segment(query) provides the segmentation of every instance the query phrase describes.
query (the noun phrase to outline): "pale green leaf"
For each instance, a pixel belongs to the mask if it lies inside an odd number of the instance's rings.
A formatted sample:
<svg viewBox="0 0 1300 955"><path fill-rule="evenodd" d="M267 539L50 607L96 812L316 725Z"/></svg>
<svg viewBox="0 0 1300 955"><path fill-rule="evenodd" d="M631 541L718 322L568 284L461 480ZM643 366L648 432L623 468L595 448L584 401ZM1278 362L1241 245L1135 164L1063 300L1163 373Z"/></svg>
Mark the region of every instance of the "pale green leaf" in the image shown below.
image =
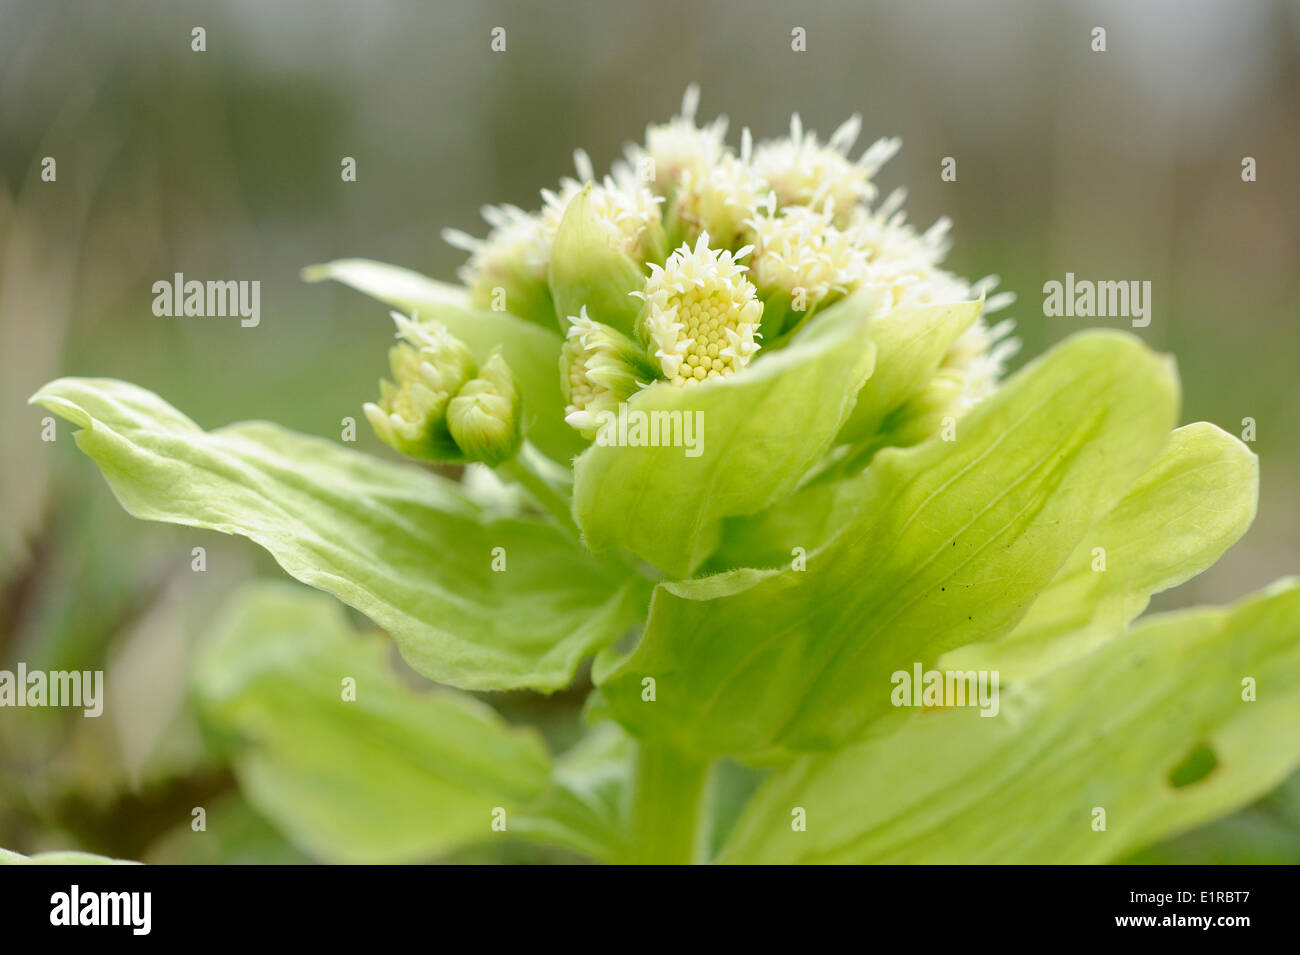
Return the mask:
<svg viewBox="0 0 1300 955"><path fill-rule="evenodd" d="M772 567L790 563L795 546L806 552L825 542L845 519L843 509L860 487L850 479L891 436L879 434L892 414L927 384L956 339L978 319L983 301L965 303L900 307L873 318L868 335L876 350L876 366L857 396L852 413L836 437L836 444L853 445L839 448L837 457L795 493L756 515L725 521L719 546L705 567L713 572L745 567Z"/></svg>
<svg viewBox="0 0 1300 955"><path fill-rule="evenodd" d="M207 433L151 392L111 379L60 379L43 387L32 399L81 427L75 441L99 466L122 505L134 516L243 535L267 549L289 574L350 604L389 630L413 668L436 681L473 689L532 688L550 691L567 684L583 656L616 639L640 617L638 587L575 546L562 533L539 521L493 517L462 494L455 483L413 466L390 463L264 423L243 423ZM505 560L505 571L492 570L494 555Z"/></svg>
<svg viewBox="0 0 1300 955"><path fill-rule="evenodd" d="M803 757L776 773L754 798L719 859L735 863L1086 863L1108 862L1247 804L1280 783L1300 758L1300 590L1289 582L1228 609L1201 609L1152 617L1090 655L1001 692L998 716L984 719L976 707L917 713L892 734L852 745L832 754ZM791 812L797 806L806 812L806 831L792 832ZM1244 700L1243 679L1255 680L1256 701ZM1094 829L1097 809L1105 810L1105 831Z"/></svg>
<svg viewBox="0 0 1300 955"><path fill-rule="evenodd" d="M593 445L575 462L575 507L578 520L593 550L624 547L674 576L689 575L717 545L721 518L755 512L788 494L829 445L850 410L856 393L871 372L873 351L867 341L869 301L854 296L814 318L788 348L760 356L740 375L687 388L658 383L640 392L628 402L628 413L678 413L699 421L701 442L695 457L686 446L628 447Z"/></svg>
<svg viewBox="0 0 1300 955"><path fill-rule="evenodd" d="M565 847L601 861L610 862L618 857L625 838L624 802L631 776L635 744L617 724L606 722L593 727L581 741L556 759L550 787L536 805L512 821L510 831L532 841Z"/></svg>
<svg viewBox="0 0 1300 955"><path fill-rule="evenodd" d="M671 739L688 751L761 756L788 750L834 748L890 709L890 673L933 662L945 650L1002 635L1014 625L1059 569L1098 514L1110 508L1154 459L1176 415L1177 385L1171 364L1123 333L1092 332L1077 335L1015 376L959 424L955 442L936 438L914 449L883 451L863 476L858 509L835 538L807 558L806 569L742 570L657 587L646 632L634 653L602 678L602 689L614 714L637 735ZM641 701L644 679L654 678L658 697L652 705Z"/></svg>
<svg viewBox="0 0 1300 955"><path fill-rule="evenodd" d="M174 825L150 844L143 861L155 865L301 865L312 862L308 855L290 843L283 833L263 815L255 810L236 788L226 794L207 798L203 804L205 829L195 832L193 815L181 816Z"/></svg>
<svg viewBox="0 0 1300 955"><path fill-rule="evenodd" d="M1117 633L1146 608L1151 595L1182 583L1209 567L1245 533L1255 516L1258 493L1258 459L1239 440L1202 421L1174 431L1159 457L1111 512L1090 528L1062 569L1013 631L992 643L963 647L945 656L940 666L958 669L997 667L1006 682L1080 656Z"/></svg>
<svg viewBox="0 0 1300 955"><path fill-rule="evenodd" d="M334 280L408 313L428 308L448 306L471 308L465 287L440 281L401 267L366 259L349 258L308 266L302 269L301 276L307 283Z"/></svg>
<svg viewBox="0 0 1300 955"><path fill-rule="evenodd" d="M1233 814L1141 850L1123 860L1124 864L1155 865L1300 865L1300 773L1292 773L1289 779L1262 799Z"/></svg>
<svg viewBox="0 0 1300 955"><path fill-rule="evenodd" d="M483 362L498 347L518 379L522 397L525 435L550 458L566 463L586 445L579 435L564 422L564 402L560 391L559 360L562 339L560 333L508 313L471 308L462 289L398 267L361 259L346 259L304 268L302 277L313 282L332 279L418 318L438 321L470 348L478 361ZM383 355L376 356L377 377L383 370Z"/></svg>
<svg viewBox="0 0 1300 955"><path fill-rule="evenodd" d="M844 523L844 508L851 505L861 486L843 477L861 469L863 457L879 449L872 443L889 416L928 381L955 340L977 320L983 303L975 301L965 303L897 308L873 319L868 336L877 349L875 369L859 393L850 419L841 429L836 442L857 442L858 447L841 449L845 453L795 493L757 514L725 520L719 546L703 569L715 572L744 567L764 568L791 564L796 546L805 553L825 542Z"/></svg>
<svg viewBox="0 0 1300 955"><path fill-rule="evenodd" d="M539 797L547 783L549 764L544 745L534 731L512 729L484 703L452 689L415 692L395 674L386 640L354 632L339 604L322 595L287 585L264 585L244 591L214 626L194 674L197 699L206 722L234 738L234 763L244 796L304 850L325 861L379 863L419 861L467 844L502 837L492 829L494 811L504 810L507 832L510 817Z"/></svg>
<svg viewBox="0 0 1300 955"><path fill-rule="evenodd" d="M856 509L862 488L861 481L837 480L811 483L773 506L755 515L727 519L724 523L719 547L710 557L702 569L707 572L716 573L739 568L768 568L788 566L801 554L805 555L836 535Z"/></svg>
<svg viewBox="0 0 1300 955"><path fill-rule="evenodd" d="M889 414L897 409L932 377L954 342L978 320L984 303L981 299L962 303L896 307L874 318L871 324L870 340L877 348L876 369L860 392L852 413L837 437L837 443L856 443L874 435Z"/></svg>

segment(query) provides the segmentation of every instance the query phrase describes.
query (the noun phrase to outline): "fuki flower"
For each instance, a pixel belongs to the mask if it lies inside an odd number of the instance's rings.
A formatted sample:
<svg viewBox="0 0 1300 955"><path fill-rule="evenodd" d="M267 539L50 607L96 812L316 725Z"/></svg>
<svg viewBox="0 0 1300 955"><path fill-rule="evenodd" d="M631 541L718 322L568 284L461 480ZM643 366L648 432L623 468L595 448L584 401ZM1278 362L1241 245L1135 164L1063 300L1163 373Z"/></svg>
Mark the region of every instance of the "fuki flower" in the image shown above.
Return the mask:
<svg viewBox="0 0 1300 955"><path fill-rule="evenodd" d="M661 380L678 386L742 373L761 346L775 351L784 348L812 315L852 293L866 291L877 315L902 307L956 304L983 297L985 316L1008 304L1010 295L989 295L997 279L972 282L943 268L951 222L944 217L923 231L907 223L902 189L877 202L876 174L901 145L897 138L881 138L854 159L862 121L853 116L823 141L794 115L787 136L756 144L746 128L736 150L726 143L726 117L700 125L698 87L687 88L679 114L666 123L647 127L644 144L630 146L602 179L582 150L575 152L576 178L563 178L555 190L544 190L538 212L503 206L484 210L493 231L483 240L450 231L447 238L472 253L462 273L472 304L486 308L493 294L504 294L504 310L566 333L561 362L566 421L590 437L595 415ZM990 325L982 316L955 341L936 374L930 407L960 414L993 390L1017 344L1008 321Z"/></svg>
<svg viewBox="0 0 1300 955"><path fill-rule="evenodd" d="M674 211L681 226L685 240L690 241L707 231L719 247L733 247L746 235L750 221L762 212L771 213L775 206L775 196L750 163L751 142L749 130L743 132L741 155L725 153L710 167L684 169L675 198Z"/></svg>
<svg viewBox="0 0 1300 955"><path fill-rule="evenodd" d="M753 251L748 245L735 252L710 248L708 233L702 233L693 248L686 244L670 255L663 267L653 265L643 293L633 293L645 301L639 324L665 377L674 385L684 385L732 375L744 369L760 347L755 340L764 310L752 283L745 278L746 267L737 261Z"/></svg>
<svg viewBox="0 0 1300 955"><path fill-rule="evenodd" d="M700 94L698 86L692 83L685 91L680 114L665 124L647 126L645 146L631 145L626 149L627 164L616 167L616 174L631 175L648 182L658 195L668 195L687 173L699 176L712 169L726 152L725 139L728 123L726 117L720 117L703 128L695 126Z"/></svg>
<svg viewBox="0 0 1300 955"><path fill-rule="evenodd" d="M755 250L751 266L751 278L764 299L779 294L785 301L798 300L799 307L810 308L868 283L870 270L866 255L854 242L853 237L835 226L829 199L820 210L800 205L788 207L779 214L758 216L750 221Z"/></svg>
<svg viewBox="0 0 1300 955"><path fill-rule="evenodd" d="M753 161L754 169L775 193L780 206L799 205L820 206L829 201L836 225L845 225L859 204L872 201L877 193L871 178L900 147L902 141L896 139L880 139L856 161L849 160L847 155L857 138L861 125L859 117L854 116L837 128L826 145L820 144L815 134L804 131L799 115L792 116L789 137L763 143L756 150Z"/></svg>
<svg viewBox="0 0 1300 955"><path fill-rule="evenodd" d="M541 215L527 212L513 205L484 206L480 213L492 228L487 237L481 240L457 229L444 229L442 235L447 243L470 253L470 258L457 274L467 290L470 304L478 308L506 309L521 317L546 324L550 301L547 280L550 252L546 223Z"/></svg>
<svg viewBox="0 0 1300 955"><path fill-rule="evenodd" d="M566 421L586 436L594 436L599 423L597 417L602 411L611 411L657 376L657 371L648 361L642 346L613 328L592 320L584 307L578 317L570 317L570 326L561 351L561 383L566 405Z"/></svg>
<svg viewBox="0 0 1300 955"><path fill-rule="evenodd" d="M541 214L542 233L540 240L549 252L569 204L591 183L588 200L592 216L599 225L605 241L612 247L638 261L644 261L660 249L662 238L662 216L659 205L664 201L644 185L629 177L607 176L597 183L590 160L584 151L578 150L574 155L579 179L562 179L559 191L541 190L544 204Z"/></svg>
<svg viewBox="0 0 1300 955"><path fill-rule="evenodd" d="M445 462L481 461L493 466L515 455L522 439L519 392L512 372L498 351L479 367L468 347L437 322L419 322L394 311L393 316L401 340L388 352L393 381L380 380L380 402L364 404L363 409L377 436L403 455L423 460Z"/></svg>
<svg viewBox="0 0 1300 955"><path fill-rule="evenodd" d="M475 375L476 365L469 349L439 324L420 323L393 311L400 341L389 350L389 360L393 381L381 380L379 384L381 397L379 403L366 403L362 408L377 435L394 449L409 456L429 460L447 460L459 457L459 449L445 427L445 412L450 399Z"/></svg>

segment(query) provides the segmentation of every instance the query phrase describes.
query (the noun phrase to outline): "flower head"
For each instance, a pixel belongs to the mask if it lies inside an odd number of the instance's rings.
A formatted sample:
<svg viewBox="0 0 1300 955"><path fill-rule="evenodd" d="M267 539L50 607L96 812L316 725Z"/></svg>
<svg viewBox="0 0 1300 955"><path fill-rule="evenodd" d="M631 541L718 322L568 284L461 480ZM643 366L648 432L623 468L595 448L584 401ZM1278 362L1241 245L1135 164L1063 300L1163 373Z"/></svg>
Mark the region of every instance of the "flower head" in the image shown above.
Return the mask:
<svg viewBox="0 0 1300 955"><path fill-rule="evenodd" d="M702 233L693 248L685 244L669 256L663 268L651 265L651 275L639 296L645 300L639 325L665 377L676 386L727 376L743 370L760 347L755 340L763 310L754 286L744 277L747 268L737 262L752 250L748 245L734 253L709 248L709 234Z"/></svg>
<svg viewBox="0 0 1300 955"><path fill-rule="evenodd" d="M820 210L804 206L788 206L780 214L755 217L750 223L755 249L751 270L752 278L761 295L768 296L778 292L785 299L801 299L803 307L810 308L867 283L869 272L868 260L851 236L834 225L830 201Z"/></svg>
<svg viewBox="0 0 1300 955"><path fill-rule="evenodd" d="M596 182L589 158L580 150L574 154L580 179L563 179L558 191L542 190L544 205L541 212L542 242L548 247L553 241L570 203L591 183L588 201L591 212L609 246L632 258L643 261L656 250L658 234L662 220L660 205L664 200L645 186L628 177L606 176L602 182Z"/></svg>
<svg viewBox="0 0 1300 955"><path fill-rule="evenodd" d="M745 129L740 156L724 152L711 167L684 169L675 198L675 212L689 242L707 231L718 246L727 248L735 246L747 232L750 221L762 212L771 213L775 206L775 196L750 164L750 133Z"/></svg>
<svg viewBox="0 0 1300 955"><path fill-rule="evenodd" d="M479 308L497 308L503 305L514 314L545 324L551 320L545 315L548 309L547 272L550 254L549 238L543 217L511 205L484 206L480 213L492 228L487 237L479 240L457 229L445 229L442 234L447 243L470 253L470 258L457 274L468 290L470 303Z"/></svg>
<svg viewBox="0 0 1300 955"><path fill-rule="evenodd" d="M723 116L704 127L697 127L696 118L699 102L699 87L692 83L685 91L680 114L665 124L647 126L645 146L633 145L627 149L627 165L619 167L625 173L649 180L654 190L661 195L669 195L688 172L698 177L714 167L726 151L725 138L728 122Z"/></svg>
<svg viewBox="0 0 1300 955"><path fill-rule="evenodd" d="M947 218L922 231L910 225L901 209L905 195L900 189L878 203L874 176L901 145L897 138L882 138L854 156L862 122L855 115L824 140L793 116L788 135L755 145L747 128L734 149L726 142L727 119L699 122L699 89L689 86L678 114L666 123L647 127L644 144L631 146L602 180L583 151L575 152L576 178L564 178L556 190L543 190L541 209L531 214L507 205L485 211L494 229L484 241L453 233L449 237L472 253L463 273L474 304L482 305L487 287L503 286L509 311L553 328L557 322L568 331L562 361L567 419L586 433L594 414L657 378L685 385L742 372L762 345L775 352L791 342L808 316L857 291L868 291L875 310L967 302L990 291L992 282L974 283L941 267L949 246ZM1006 323L991 326L981 317L954 345L941 366L946 392L961 392L953 407L962 411L993 389L1015 345ZM989 296L985 314L1006 303L1006 296ZM628 357L633 346L650 365Z"/></svg>
<svg viewBox="0 0 1300 955"><path fill-rule="evenodd" d="M870 280L885 307L908 304L952 303L978 297L970 283L942 269L940 265L949 248L948 232L952 221L942 218L920 234L908 223L901 209L906 190L892 192L875 211L858 208L845 231L870 266Z"/></svg>
<svg viewBox="0 0 1300 955"><path fill-rule="evenodd" d="M799 116L792 117L789 137L763 143L756 151L753 164L756 172L774 191L780 205L803 205L820 206L829 201L837 225L845 226L857 205L874 200L876 189L870 178L900 148L898 139L880 139L856 161L850 161L847 155L857 138L861 123L858 117L853 117L838 128L824 146L813 133L804 131Z"/></svg>
<svg viewBox="0 0 1300 955"><path fill-rule="evenodd" d="M566 421L585 435L593 436L598 425L597 416L603 411L611 411L658 375L637 343L614 329L590 319L584 306L579 317L570 317L570 326L561 351L561 383L566 405Z"/></svg>
<svg viewBox="0 0 1300 955"><path fill-rule="evenodd" d="M563 178L557 190L542 189L542 209L530 213L511 205L487 206L480 211L492 230L482 240L455 229L443 230L444 240L471 255L458 274L468 291L471 305L506 311L554 328L555 314L548 284L557 233L573 200L585 193L591 221L605 246L640 263L664 253L661 198L628 175L608 176L598 184L589 158L583 150L576 150L574 157L578 178Z"/></svg>

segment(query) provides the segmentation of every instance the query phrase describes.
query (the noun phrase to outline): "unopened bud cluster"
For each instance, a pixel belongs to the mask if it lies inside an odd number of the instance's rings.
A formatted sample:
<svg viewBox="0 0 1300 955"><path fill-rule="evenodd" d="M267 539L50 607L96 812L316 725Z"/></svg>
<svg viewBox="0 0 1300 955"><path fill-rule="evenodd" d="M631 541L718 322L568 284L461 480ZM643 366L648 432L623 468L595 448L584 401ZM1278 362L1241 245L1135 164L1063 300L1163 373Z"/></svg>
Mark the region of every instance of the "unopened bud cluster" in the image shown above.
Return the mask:
<svg viewBox="0 0 1300 955"><path fill-rule="evenodd" d="M519 387L511 370L500 352L493 352L480 366L469 348L441 325L392 313L401 340L389 350L389 362L393 380L380 380L380 402L366 404L363 409L377 436L407 457L442 462L479 461L494 467L517 454L522 440Z"/></svg>

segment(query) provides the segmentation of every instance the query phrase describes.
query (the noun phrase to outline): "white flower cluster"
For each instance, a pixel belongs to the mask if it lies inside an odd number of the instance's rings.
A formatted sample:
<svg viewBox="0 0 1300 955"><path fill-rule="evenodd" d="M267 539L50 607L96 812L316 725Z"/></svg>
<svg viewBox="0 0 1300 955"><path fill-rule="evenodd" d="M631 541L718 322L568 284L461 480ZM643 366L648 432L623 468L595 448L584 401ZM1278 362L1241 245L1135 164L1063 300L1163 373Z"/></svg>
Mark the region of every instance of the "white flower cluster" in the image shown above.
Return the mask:
<svg viewBox="0 0 1300 955"><path fill-rule="evenodd" d="M595 178L589 157L580 149L574 155L578 179L564 177L558 190L542 189L543 206L539 212L529 213L513 205L485 206L480 213L492 228L486 239L478 239L458 229L444 229L443 236L448 243L471 254L458 275L474 297L487 304L487 290L507 278L523 274L545 284L553 241L568 204ZM608 176L592 188L591 201L611 244L636 258L644 254L643 239L650 226L661 221L660 199L650 190L623 177Z"/></svg>
<svg viewBox="0 0 1300 955"><path fill-rule="evenodd" d="M824 143L794 116L788 136L755 144L745 129L738 152L726 144L727 119L697 125L698 88L689 87L680 114L664 124L647 127L644 144L632 145L599 183L587 155L576 153L577 179L565 179L557 191L544 191L541 211L529 214L510 206L484 210L492 230L484 241L449 231L448 240L472 253L461 275L474 299L484 300L491 286L524 280L545 286L553 241L568 204L591 183L590 204L611 245L645 269L645 288L631 291L645 302L633 332L663 379L676 384L698 383L740 372L765 343L769 347L807 315L857 290L872 290L879 308L968 301L993 290L996 276L972 283L940 267L948 248L946 218L923 232L909 225L901 208L906 194L898 189L877 204L875 174L900 147L898 139L879 139L856 158L850 157L862 124L857 116L843 123ZM1009 320L990 326L981 318L954 346L944 362L944 372L960 381L959 409L970 406L994 388L1017 344ZM987 297L984 313L1007 306L1013 297L1007 293ZM554 319L578 334L565 315ZM664 261L655 261L665 248L674 249ZM587 393L575 382L575 395Z"/></svg>
<svg viewBox="0 0 1300 955"><path fill-rule="evenodd" d="M708 232L702 232L693 248L685 245L669 256L664 266L650 265L651 275L643 292L633 292L646 302L641 328L666 379L677 385L693 384L730 375L744 368L759 348L756 338L763 309L754 287L743 275L748 269L737 261L753 251L748 245L735 252L710 249Z"/></svg>

